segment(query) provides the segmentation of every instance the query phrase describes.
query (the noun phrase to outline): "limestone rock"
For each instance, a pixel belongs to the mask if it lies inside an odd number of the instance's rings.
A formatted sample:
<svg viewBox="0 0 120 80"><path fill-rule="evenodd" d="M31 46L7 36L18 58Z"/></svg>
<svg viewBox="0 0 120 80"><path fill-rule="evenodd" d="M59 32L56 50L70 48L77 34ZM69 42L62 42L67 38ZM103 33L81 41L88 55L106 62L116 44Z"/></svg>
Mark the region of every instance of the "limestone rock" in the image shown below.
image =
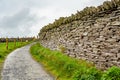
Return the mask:
<svg viewBox="0 0 120 80"><path fill-rule="evenodd" d="M100 12L99 15L95 16L91 16L85 21L77 20L79 21L74 21L71 23L66 24L62 25L57 28L53 28L53 29L46 32L41 33L40 36L40 43L44 46L49 48L53 50L58 49L59 44L60 45L64 45L66 49L67 50L65 54L69 55L70 57L74 57L78 59L82 59L95 63L96 66L101 69L106 69L112 66L119 66L120 68L120 14L120 9L115 10L117 11L113 11L113 12L108 14L107 12Z"/></svg>

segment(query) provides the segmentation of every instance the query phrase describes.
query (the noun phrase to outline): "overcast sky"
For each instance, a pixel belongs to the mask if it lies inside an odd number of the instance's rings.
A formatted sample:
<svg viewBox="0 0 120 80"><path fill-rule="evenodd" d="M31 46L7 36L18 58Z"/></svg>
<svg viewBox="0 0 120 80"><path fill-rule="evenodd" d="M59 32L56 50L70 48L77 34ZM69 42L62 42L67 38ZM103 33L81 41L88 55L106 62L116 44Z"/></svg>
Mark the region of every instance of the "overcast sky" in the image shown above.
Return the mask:
<svg viewBox="0 0 120 80"><path fill-rule="evenodd" d="M77 10L81 10L87 6L96 6L102 4L104 0L0 0L0 37L15 37L32 36L36 36L39 32L41 28L45 25L52 22L60 17L65 16L69 16L73 13L76 13Z"/></svg>

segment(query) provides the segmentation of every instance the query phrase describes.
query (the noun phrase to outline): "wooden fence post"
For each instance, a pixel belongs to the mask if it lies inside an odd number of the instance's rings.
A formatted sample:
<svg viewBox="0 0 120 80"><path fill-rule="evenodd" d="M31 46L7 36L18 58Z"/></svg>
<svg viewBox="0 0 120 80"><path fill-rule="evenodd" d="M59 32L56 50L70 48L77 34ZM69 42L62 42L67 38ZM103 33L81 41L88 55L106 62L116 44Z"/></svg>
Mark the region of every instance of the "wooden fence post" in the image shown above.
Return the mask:
<svg viewBox="0 0 120 80"><path fill-rule="evenodd" d="M37 35L37 39L39 39L39 35Z"/></svg>
<svg viewBox="0 0 120 80"><path fill-rule="evenodd" d="M8 38L6 38L6 48L8 51Z"/></svg>
<svg viewBox="0 0 120 80"><path fill-rule="evenodd" d="M16 48L16 39L14 39L14 48Z"/></svg>
<svg viewBox="0 0 120 80"><path fill-rule="evenodd" d="M33 40L34 42L36 39L34 35Z"/></svg>
<svg viewBox="0 0 120 80"><path fill-rule="evenodd" d="M22 38L20 39L21 41L21 46L22 44Z"/></svg>

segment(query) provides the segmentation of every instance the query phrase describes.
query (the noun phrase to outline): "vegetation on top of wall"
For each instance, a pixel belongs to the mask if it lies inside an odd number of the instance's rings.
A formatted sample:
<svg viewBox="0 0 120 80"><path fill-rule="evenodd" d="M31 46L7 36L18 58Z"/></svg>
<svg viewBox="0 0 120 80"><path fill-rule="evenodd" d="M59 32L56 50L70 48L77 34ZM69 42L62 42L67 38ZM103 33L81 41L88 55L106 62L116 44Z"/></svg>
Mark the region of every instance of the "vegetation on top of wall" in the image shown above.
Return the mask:
<svg viewBox="0 0 120 80"><path fill-rule="evenodd" d="M78 60L74 58L69 57L66 55L58 51L54 51L47 48L45 48L41 45L38 43L34 45L33 45L30 50L32 55L34 59L43 64L46 68L48 70L56 77L56 80L120 80L120 68L118 67L113 67L104 72L97 69L96 69L94 65L83 60Z"/></svg>
<svg viewBox="0 0 120 80"><path fill-rule="evenodd" d="M77 11L77 13L75 14L70 15L72 16L66 17L61 17L57 20L56 20L52 23L49 24L45 26L41 29L39 34L40 36L40 33L45 32L52 29L60 26L64 24L65 24L78 20L86 20L85 17L88 16L94 15L98 16L99 14L99 13L107 11L113 12L111 11L118 9L116 8L120 6L120 0L110 0L112 1L107 1L103 2L103 4L99 6L95 7L93 6L84 8L82 11Z"/></svg>

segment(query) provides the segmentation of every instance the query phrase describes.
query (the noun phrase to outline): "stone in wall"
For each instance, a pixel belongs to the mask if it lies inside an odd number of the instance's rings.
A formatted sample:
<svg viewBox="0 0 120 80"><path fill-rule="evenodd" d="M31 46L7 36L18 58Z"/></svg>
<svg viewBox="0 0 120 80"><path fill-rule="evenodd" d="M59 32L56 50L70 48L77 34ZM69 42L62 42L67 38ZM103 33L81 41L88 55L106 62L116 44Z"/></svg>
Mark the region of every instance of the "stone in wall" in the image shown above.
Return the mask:
<svg viewBox="0 0 120 80"><path fill-rule="evenodd" d="M104 70L112 66L119 66L120 68L120 10L115 10L117 11L114 11L110 14L106 14L107 16L103 16L106 15L104 14L95 18L96 19L91 20L91 18L86 21L75 21L71 23L64 25L59 26L61 27L55 28L53 29L43 33L41 33L40 41L42 45L51 49L54 50L59 48L59 45L63 45L66 49L66 54L71 57L74 57L78 59L83 59L94 63L96 66L97 67Z"/></svg>

